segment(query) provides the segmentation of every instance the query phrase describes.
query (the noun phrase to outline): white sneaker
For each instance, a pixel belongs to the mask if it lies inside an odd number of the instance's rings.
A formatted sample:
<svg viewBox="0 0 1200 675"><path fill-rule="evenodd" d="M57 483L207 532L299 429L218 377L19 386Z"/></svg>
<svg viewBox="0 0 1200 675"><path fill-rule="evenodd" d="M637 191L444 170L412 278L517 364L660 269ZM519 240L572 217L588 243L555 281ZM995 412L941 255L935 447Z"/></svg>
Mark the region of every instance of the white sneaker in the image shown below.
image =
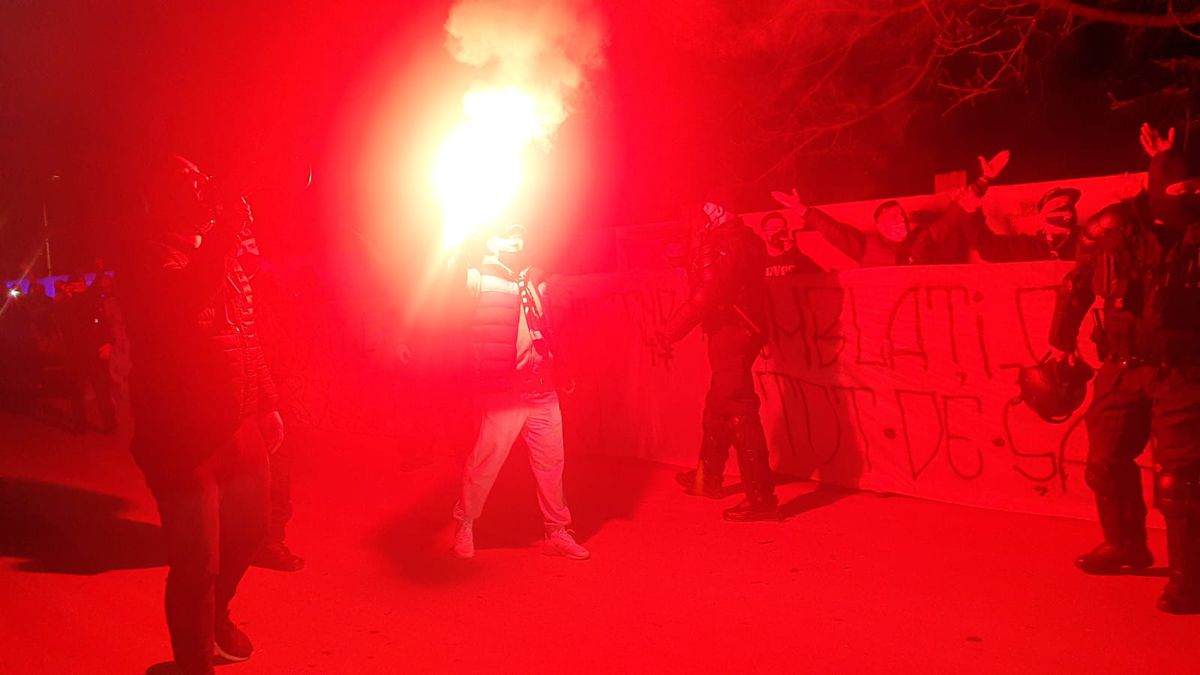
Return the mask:
<svg viewBox="0 0 1200 675"><path fill-rule="evenodd" d="M460 558L472 558L475 553L475 549L473 539L473 525L472 521L466 520L460 521L455 536L455 540L452 549L455 555Z"/></svg>
<svg viewBox="0 0 1200 675"><path fill-rule="evenodd" d="M554 532L547 534L543 549L545 555L562 556L574 560L585 560L591 557L588 550L577 543L570 532L562 528Z"/></svg>

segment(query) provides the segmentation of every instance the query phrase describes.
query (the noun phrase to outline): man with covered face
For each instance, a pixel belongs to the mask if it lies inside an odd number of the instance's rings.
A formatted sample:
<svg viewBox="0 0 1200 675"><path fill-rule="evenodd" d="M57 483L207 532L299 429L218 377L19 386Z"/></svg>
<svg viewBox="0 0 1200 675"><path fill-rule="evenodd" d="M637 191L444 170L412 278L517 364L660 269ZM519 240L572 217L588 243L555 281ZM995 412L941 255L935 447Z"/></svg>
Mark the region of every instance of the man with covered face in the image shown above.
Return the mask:
<svg viewBox="0 0 1200 675"><path fill-rule="evenodd" d="M274 383L268 371L255 326L255 306L248 276L239 259L239 243L248 237L251 217L247 203L237 195L220 193L195 164L179 156L149 161L118 274L133 363L129 386L135 426L131 450L157 502L165 538L169 568L166 587L166 615L176 667L183 673L212 673L214 653L232 662L250 658L254 647L229 616L229 606L240 581L262 543L268 516L268 452L283 441Z"/></svg>
<svg viewBox="0 0 1200 675"><path fill-rule="evenodd" d="M476 304L472 324L478 391L482 417L477 440L467 459L462 482L461 495L453 513L457 524L453 552L462 559L475 556L474 529L500 470L519 435L526 441L545 527L544 553L574 560L589 559L590 551L578 544L567 529L572 519L563 491L564 445L562 418L557 389L570 393L575 385L561 369L550 321L548 290L542 271L528 265L525 249L526 227L514 225L493 233L486 242L487 252L479 266L466 269L466 285Z"/></svg>
<svg viewBox="0 0 1200 675"><path fill-rule="evenodd" d="M699 325L707 338L711 380L702 418L702 437L698 467L677 477L688 494L718 498L723 497L723 476L730 446L734 446L746 497L723 514L730 521L771 520L779 517L765 435L759 415L760 401L756 392L751 368L766 338L766 285L764 274L767 259L764 244L743 221L724 206L725 199L716 197L702 206L705 222L692 251L688 268L689 296L656 335L656 347L665 355L669 355L673 344Z"/></svg>
<svg viewBox="0 0 1200 675"><path fill-rule="evenodd" d="M1039 228L1034 234L996 234L989 228L983 218L976 218L968 223L968 239L973 249L977 251L982 259L989 262L1006 262L1056 260L1075 260L1078 236L1076 204L1080 197L1079 189L1056 187L1044 193L1037 205Z"/></svg>
<svg viewBox="0 0 1200 675"><path fill-rule="evenodd" d="M1075 561L1088 574L1116 574L1148 568L1154 562L1147 544L1141 474L1135 461L1153 437L1154 503L1164 516L1167 529L1169 580L1157 604L1161 611L1177 614L1200 613L1200 220L1193 195L1187 195L1186 165L1174 147L1174 130L1164 136L1144 124L1141 141L1150 159L1148 212L1142 203L1122 202L1102 209L1082 227L1077 261L1061 287L1049 338L1057 360L1076 359L1076 334L1098 295L1104 303L1094 335L1102 362L1094 381L1093 401L1085 415L1089 444L1085 478L1094 495L1105 541Z"/></svg>
<svg viewBox="0 0 1200 675"><path fill-rule="evenodd" d="M796 247L792 231L786 217L781 212L772 212L761 217L760 226L767 251L765 275L769 278L824 271L823 268Z"/></svg>

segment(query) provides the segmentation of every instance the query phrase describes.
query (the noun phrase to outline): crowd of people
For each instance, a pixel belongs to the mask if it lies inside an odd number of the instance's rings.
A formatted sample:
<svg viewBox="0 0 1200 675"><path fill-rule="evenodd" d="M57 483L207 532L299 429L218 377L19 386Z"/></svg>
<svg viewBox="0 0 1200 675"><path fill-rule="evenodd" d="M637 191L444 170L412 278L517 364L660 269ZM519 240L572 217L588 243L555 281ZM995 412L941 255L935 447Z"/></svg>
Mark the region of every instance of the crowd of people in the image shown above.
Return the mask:
<svg viewBox="0 0 1200 675"><path fill-rule="evenodd" d="M1168 545L1168 581L1157 607L1170 614L1200 613L1200 178L1190 177L1187 158L1175 144L1174 128L1164 133L1145 123L1139 137L1150 164L1146 183L1079 223L1074 209L1079 191L1055 187L1038 204L1044 227L1036 234L993 233L980 214L980 200L1007 162L1008 152L980 161L980 177L959 193L941 216L915 228L898 202L884 202L875 211L876 233L865 234L803 203L796 190L774 196L850 257L867 265L960 264L976 258L993 261L1062 260L1075 262L1060 288L1048 338L1052 350L1041 364L1027 368L1041 389L1024 398L1045 420L1064 421L1082 404L1091 372L1077 352L1077 333L1099 299L1093 336L1101 362L1093 384L1093 401L1085 415L1089 446L1085 477L1094 494L1104 541L1078 558L1075 565L1088 574L1116 574L1148 568L1154 561L1146 542L1146 510L1137 458L1149 445L1154 465L1154 503L1165 517ZM765 342L765 278L819 268L796 248L782 214L768 214L758 235L716 195L703 205L704 224L693 245L688 267L690 294L655 336L655 347L668 359L673 344L699 325L705 334L712 377L702 419L702 436L697 468L677 475L687 494L723 498L723 475L730 448L735 449L746 498L724 514L728 520L761 520L777 518L777 504L751 368Z"/></svg>
<svg viewBox="0 0 1200 675"><path fill-rule="evenodd" d="M73 276L49 299L38 282L7 297L3 316L5 347L33 357L4 360L8 367L28 367L15 398L25 401L49 387L46 374L60 367L72 398L89 386L96 392L104 431L115 429L110 364L118 333L127 333L131 352L130 401L134 422L131 450L158 504L167 546L166 614L176 664L186 673L212 673L214 651L230 661L249 658L254 648L228 612L246 567L267 553L274 568L297 570L303 562L288 551L272 516L272 484L286 478L284 426L274 381L257 330L258 306L252 281L259 254L249 206L242 196L224 191L192 162L178 156L148 165L117 269L123 295L117 311L110 275L100 273L90 286ZM773 194L798 220L862 265L948 264L972 261L1062 260L1075 262L1060 292L1050 337L1055 365L1077 363L1076 333L1096 297L1104 300L1099 340L1102 363L1086 420L1089 433L1087 483L1094 491L1105 541L1075 563L1086 573L1111 574L1150 566L1139 470L1134 461L1154 436L1155 503L1167 520L1169 580L1158 606L1169 613L1200 613L1200 200L1200 180L1191 179L1173 135L1144 126L1141 141L1152 163L1144 189L1079 223L1075 210L1079 191L1055 187L1038 202L1042 228L1035 234L1000 234L987 227L980 203L1009 160L1007 151L981 161L979 174L936 219L915 225L901 204L888 200L875 209L875 231L863 232L803 203L797 190ZM498 473L518 436L527 442L543 517L546 553L580 561L592 555L569 531L572 516L563 491L563 421L558 395L573 389L552 313L553 286L525 257L526 228L511 225L487 233L485 256L454 268L474 305L472 322L482 423L462 477L453 551L460 558L475 557L474 530ZM784 213L769 214L755 233L722 196L703 203L704 225L690 248L688 297L655 333L655 348L667 359L678 341L698 327L705 333L711 374L696 468L677 475L686 494L722 500L728 494L723 472L733 448L745 494L723 517L735 522L778 519L779 509L752 367L766 341L767 278L821 269L798 249ZM84 414L75 406L75 429L82 429Z"/></svg>
<svg viewBox="0 0 1200 675"><path fill-rule="evenodd" d="M1000 175L1008 163L1011 154L1006 150L989 159L979 157L979 175L972 183L955 194L946 209L932 218L917 222L898 200L886 200L874 209L872 227L864 231L834 218L818 207L807 205L796 190L773 192L771 197L795 216L795 223L790 222L784 212L770 212L762 218L759 229L768 249L768 276L780 276L823 270L796 245L794 234L803 231L816 231L859 266L928 265L980 262L1013 262L1074 259L1078 237L1078 216L1076 205L1081 196L1080 190L1068 187L1054 187L1041 196L1036 205L1035 222L1028 233L998 233L986 221L981 207L989 187Z"/></svg>
<svg viewBox="0 0 1200 675"><path fill-rule="evenodd" d="M122 395L125 372L114 354L125 345L120 308L114 294L114 281L111 272L104 270L103 260L89 285L84 274L75 274L53 281L53 295L48 292L46 281L32 277L7 283L0 313L0 350L5 356L0 367L0 406L26 412L54 411L51 401L67 401L67 410L47 414L77 435L93 429L110 434L116 431L118 422L117 403ZM96 416L91 415L88 393L95 402Z"/></svg>

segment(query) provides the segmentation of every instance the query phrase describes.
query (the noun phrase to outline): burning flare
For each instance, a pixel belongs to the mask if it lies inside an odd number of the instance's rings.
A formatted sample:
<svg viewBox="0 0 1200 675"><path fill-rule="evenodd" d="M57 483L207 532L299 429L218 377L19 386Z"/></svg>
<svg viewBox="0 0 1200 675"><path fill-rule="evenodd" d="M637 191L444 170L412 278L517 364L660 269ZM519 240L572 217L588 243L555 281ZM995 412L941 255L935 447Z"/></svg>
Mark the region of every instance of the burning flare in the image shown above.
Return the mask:
<svg viewBox="0 0 1200 675"><path fill-rule="evenodd" d="M463 98L463 119L444 141L435 162L434 177L443 212L443 244L449 248L505 217L519 196L531 145L547 152L556 130L571 113L569 102L585 83L588 70L600 66L604 41L603 27L589 0L460 0L451 10L446 25L448 50L459 63L488 71L487 84L474 87Z"/></svg>
<svg viewBox="0 0 1200 675"><path fill-rule="evenodd" d="M463 97L463 120L451 133L441 147L435 169L435 179L443 211L443 243L448 247L457 246L468 236L502 216L512 206L522 182L526 149L535 140L548 138L549 128L547 121L540 118L533 97L518 88L509 87L502 89L485 89L471 91Z"/></svg>

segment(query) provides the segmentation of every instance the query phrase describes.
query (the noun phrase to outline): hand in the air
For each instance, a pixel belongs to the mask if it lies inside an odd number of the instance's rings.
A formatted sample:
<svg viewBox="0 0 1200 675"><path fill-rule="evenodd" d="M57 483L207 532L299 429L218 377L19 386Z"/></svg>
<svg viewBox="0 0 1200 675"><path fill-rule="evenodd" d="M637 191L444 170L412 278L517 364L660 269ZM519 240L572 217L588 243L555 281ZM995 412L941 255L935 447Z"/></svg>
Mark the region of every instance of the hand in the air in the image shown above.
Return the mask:
<svg viewBox="0 0 1200 675"><path fill-rule="evenodd" d="M794 210L801 211L805 210L806 206L798 195L798 190L794 187L790 192L772 191L771 196L782 206Z"/></svg>
<svg viewBox="0 0 1200 675"><path fill-rule="evenodd" d="M990 182L1000 175L1008 163L1011 155L1010 151L1006 149L999 152L990 159L990 160L980 155L978 159L982 176Z"/></svg>
<svg viewBox="0 0 1200 675"><path fill-rule="evenodd" d="M1140 141L1143 148L1147 155L1153 158L1159 153L1169 151L1173 146L1175 138L1175 131L1174 127L1170 128L1165 138L1154 128L1148 123L1143 123L1140 129Z"/></svg>

